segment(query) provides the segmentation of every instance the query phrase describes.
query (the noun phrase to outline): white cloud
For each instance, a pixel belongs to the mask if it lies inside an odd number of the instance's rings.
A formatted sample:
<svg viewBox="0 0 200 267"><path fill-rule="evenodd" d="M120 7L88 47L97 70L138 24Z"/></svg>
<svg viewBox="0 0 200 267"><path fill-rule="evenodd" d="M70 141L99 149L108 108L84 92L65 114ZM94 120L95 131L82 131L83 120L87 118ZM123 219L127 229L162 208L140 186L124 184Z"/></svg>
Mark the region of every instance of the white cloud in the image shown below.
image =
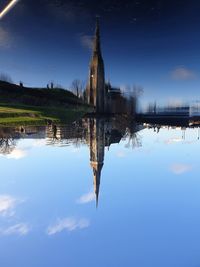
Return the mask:
<svg viewBox="0 0 200 267"><path fill-rule="evenodd" d="M178 67L171 72L171 78L175 80L188 80L195 79L196 77L196 73L189 69L182 66L180 67Z"/></svg>
<svg viewBox="0 0 200 267"><path fill-rule="evenodd" d="M183 164L173 164L170 168L170 169L174 174L179 175L187 172L191 170L192 168L192 166L191 165Z"/></svg>
<svg viewBox="0 0 200 267"><path fill-rule="evenodd" d="M184 140L181 138L171 138L164 141L165 144L170 144L182 142Z"/></svg>
<svg viewBox="0 0 200 267"><path fill-rule="evenodd" d="M79 229L83 229L89 227L90 223L90 221L89 220L84 218L78 219L77 219L73 217L69 217L62 219L58 219L56 223L55 224L48 227L47 232L48 235L54 235L61 232L65 230L70 232Z"/></svg>
<svg viewBox="0 0 200 267"><path fill-rule="evenodd" d="M119 151L118 153L117 151L117 157L122 158L124 158L126 156L124 152L123 151Z"/></svg>
<svg viewBox="0 0 200 267"><path fill-rule="evenodd" d="M93 37L89 35L86 35L82 34L81 36L80 34L80 39L82 46L89 49L90 50L92 50L93 46Z"/></svg>
<svg viewBox="0 0 200 267"><path fill-rule="evenodd" d="M15 210L16 206L20 201L21 203L21 201L11 196L7 195L0 195L0 215L3 216L11 216L15 214Z"/></svg>
<svg viewBox="0 0 200 267"><path fill-rule="evenodd" d="M89 193L82 195L77 201L77 203L81 204L85 204L91 202L95 200L95 196L94 192L89 192Z"/></svg>
<svg viewBox="0 0 200 267"><path fill-rule="evenodd" d="M9 159L14 159L18 160L23 158L27 156L27 151L20 149L15 149L9 154L5 156Z"/></svg>
<svg viewBox="0 0 200 267"><path fill-rule="evenodd" d="M16 224L7 228L1 229L0 230L0 234L3 235L19 235L21 236L26 235L30 232L30 228L27 224L23 223L18 223L20 224Z"/></svg>
<svg viewBox="0 0 200 267"><path fill-rule="evenodd" d="M12 39L10 33L1 26L0 27L0 48L9 48L11 44Z"/></svg>
<svg viewBox="0 0 200 267"><path fill-rule="evenodd" d="M1 217L5 217L7 221L7 217L9 217L9 221L13 220L13 218L11 219L10 217L14 216L16 212L16 206L24 201L13 197L9 195L0 195L0 215ZM5 228L0 227L0 235L14 235L12 234L21 235L25 235L30 231L30 227L27 224L23 223L19 223Z"/></svg>

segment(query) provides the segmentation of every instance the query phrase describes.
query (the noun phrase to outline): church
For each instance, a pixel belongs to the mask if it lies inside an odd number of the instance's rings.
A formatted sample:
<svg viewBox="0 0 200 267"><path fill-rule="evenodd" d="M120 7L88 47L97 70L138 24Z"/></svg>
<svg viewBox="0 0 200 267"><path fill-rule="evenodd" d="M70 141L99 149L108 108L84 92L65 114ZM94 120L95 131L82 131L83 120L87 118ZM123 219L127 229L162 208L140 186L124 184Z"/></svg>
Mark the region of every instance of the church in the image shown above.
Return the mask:
<svg viewBox="0 0 200 267"><path fill-rule="evenodd" d="M94 112L102 114L103 113L123 113L127 110L126 106L128 101L123 97L119 88L112 88L111 84L105 82L105 76L104 63L101 50L100 32L99 21L98 18L96 24L95 35L93 45L93 51L89 69L89 77L87 86L86 91L86 103L94 107Z"/></svg>

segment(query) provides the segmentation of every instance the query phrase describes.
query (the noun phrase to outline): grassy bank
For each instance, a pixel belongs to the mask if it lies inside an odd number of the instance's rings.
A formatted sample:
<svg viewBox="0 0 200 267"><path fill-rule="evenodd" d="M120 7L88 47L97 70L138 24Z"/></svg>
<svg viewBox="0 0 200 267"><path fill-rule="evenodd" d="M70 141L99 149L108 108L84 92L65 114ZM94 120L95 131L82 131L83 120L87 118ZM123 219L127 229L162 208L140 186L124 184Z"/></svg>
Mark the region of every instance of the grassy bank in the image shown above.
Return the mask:
<svg viewBox="0 0 200 267"><path fill-rule="evenodd" d="M87 111L87 108L83 106L81 107L70 107L66 108L54 107L38 107L30 106L14 105L10 105L3 103L5 104L0 104L0 126L26 125L44 125L50 122L58 123L62 124L70 122L72 122L77 119L84 115Z"/></svg>
<svg viewBox="0 0 200 267"><path fill-rule="evenodd" d="M34 106L57 106L62 105L60 106L73 105L81 105L82 101L78 98L71 92L70 91L59 88L50 89L44 88L35 88L25 87L14 84L13 84L6 82L0 81L0 103L5 103L18 104Z"/></svg>
<svg viewBox="0 0 200 267"><path fill-rule="evenodd" d="M23 87L5 82L0 81L0 126L21 125L43 125L49 122L61 123L65 123L73 121L79 118L85 114L90 109L82 101L69 91L67 90L57 88L53 89L41 88L31 88Z"/></svg>

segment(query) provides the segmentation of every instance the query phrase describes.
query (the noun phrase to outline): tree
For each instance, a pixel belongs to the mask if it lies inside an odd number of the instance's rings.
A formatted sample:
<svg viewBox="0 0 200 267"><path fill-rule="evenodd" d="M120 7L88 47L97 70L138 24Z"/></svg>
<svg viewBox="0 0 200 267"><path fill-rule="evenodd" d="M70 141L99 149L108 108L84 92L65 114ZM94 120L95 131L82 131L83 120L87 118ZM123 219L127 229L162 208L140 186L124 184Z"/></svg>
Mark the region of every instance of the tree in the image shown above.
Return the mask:
<svg viewBox="0 0 200 267"><path fill-rule="evenodd" d="M8 82L9 83L13 83L12 79L8 74L4 73L0 73L0 81Z"/></svg>
<svg viewBox="0 0 200 267"><path fill-rule="evenodd" d="M138 106L138 98L141 97L144 91L143 87L136 85L132 85L134 86L126 86L124 89L124 96L126 97L128 105L128 107L130 114L135 114L136 110L137 112Z"/></svg>
<svg viewBox="0 0 200 267"><path fill-rule="evenodd" d="M71 90L77 97L81 98L83 97L83 93L85 89L85 81L83 81L78 79L74 79L71 85Z"/></svg>
<svg viewBox="0 0 200 267"><path fill-rule="evenodd" d="M0 154L7 155L11 153L14 149L16 146L16 140L14 138L14 134L12 129L8 128L1 128L0 131Z"/></svg>

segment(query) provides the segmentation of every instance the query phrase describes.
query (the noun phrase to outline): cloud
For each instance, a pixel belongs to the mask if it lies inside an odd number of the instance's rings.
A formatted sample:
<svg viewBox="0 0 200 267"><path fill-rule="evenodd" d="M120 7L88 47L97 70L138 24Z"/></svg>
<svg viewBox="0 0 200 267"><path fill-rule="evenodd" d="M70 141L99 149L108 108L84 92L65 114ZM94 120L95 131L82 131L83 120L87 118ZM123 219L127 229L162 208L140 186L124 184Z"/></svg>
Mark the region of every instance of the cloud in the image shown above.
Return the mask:
<svg viewBox="0 0 200 267"><path fill-rule="evenodd" d="M92 50L93 46L93 36L83 34L79 35L80 37L80 41L82 46L90 50Z"/></svg>
<svg viewBox="0 0 200 267"><path fill-rule="evenodd" d="M91 202L95 200L95 196L94 192L89 192L89 193L82 195L77 201L77 203L81 204L85 204Z"/></svg>
<svg viewBox="0 0 200 267"><path fill-rule="evenodd" d="M27 224L23 223L18 223L20 224L16 224L7 228L1 229L0 230L0 234L3 235L18 235L22 236L26 235L30 232L30 228Z"/></svg>
<svg viewBox="0 0 200 267"><path fill-rule="evenodd" d="M181 138L171 138L164 141L165 144L170 144L182 142L184 140Z"/></svg>
<svg viewBox="0 0 200 267"><path fill-rule="evenodd" d="M5 156L9 159L14 159L18 160L23 158L27 156L27 152L25 150L19 149L15 149L9 154Z"/></svg>
<svg viewBox="0 0 200 267"><path fill-rule="evenodd" d="M58 219L56 223L53 225L48 227L47 232L48 235L54 235L61 232L65 230L70 232L78 229L82 229L86 228L90 226L90 222L89 220L84 218L78 219L77 219L73 217L69 217L62 219Z"/></svg>
<svg viewBox="0 0 200 267"><path fill-rule="evenodd" d="M192 167L191 165L183 164L173 164L170 168L170 169L174 174L179 175L180 175L189 171L193 168Z"/></svg>
<svg viewBox="0 0 200 267"><path fill-rule="evenodd" d="M15 213L15 209L17 204L18 204L22 201L11 196L7 195L0 195L0 216L13 216Z"/></svg>
<svg viewBox="0 0 200 267"><path fill-rule="evenodd" d="M124 158L126 156L124 152L122 151L118 151L120 152L117 152L116 156L119 158Z"/></svg>
<svg viewBox="0 0 200 267"><path fill-rule="evenodd" d="M196 73L189 69L184 67L178 67L172 71L171 74L171 78L174 80L188 80L195 79L196 77Z"/></svg>
<svg viewBox="0 0 200 267"><path fill-rule="evenodd" d="M10 221L14 219L9 217L11 217L15 215L16 211L16 207L18 204L23 202L24 201L13 197L9 195L0 195L0 216L5 217L6 217L6 221L8 216ZM20 235L20 236L28 234L29 230L30 232L30 228L27 224L23 223L19 223L5 228L0 228L0 235Z"/></svg>
<svg viewBox="0 0 200 267"><path fill-rule="evenodd" d="M0 27L0 48L9 48L11 45L12 39L10 34L6 29L1 26Z"/></svg>

